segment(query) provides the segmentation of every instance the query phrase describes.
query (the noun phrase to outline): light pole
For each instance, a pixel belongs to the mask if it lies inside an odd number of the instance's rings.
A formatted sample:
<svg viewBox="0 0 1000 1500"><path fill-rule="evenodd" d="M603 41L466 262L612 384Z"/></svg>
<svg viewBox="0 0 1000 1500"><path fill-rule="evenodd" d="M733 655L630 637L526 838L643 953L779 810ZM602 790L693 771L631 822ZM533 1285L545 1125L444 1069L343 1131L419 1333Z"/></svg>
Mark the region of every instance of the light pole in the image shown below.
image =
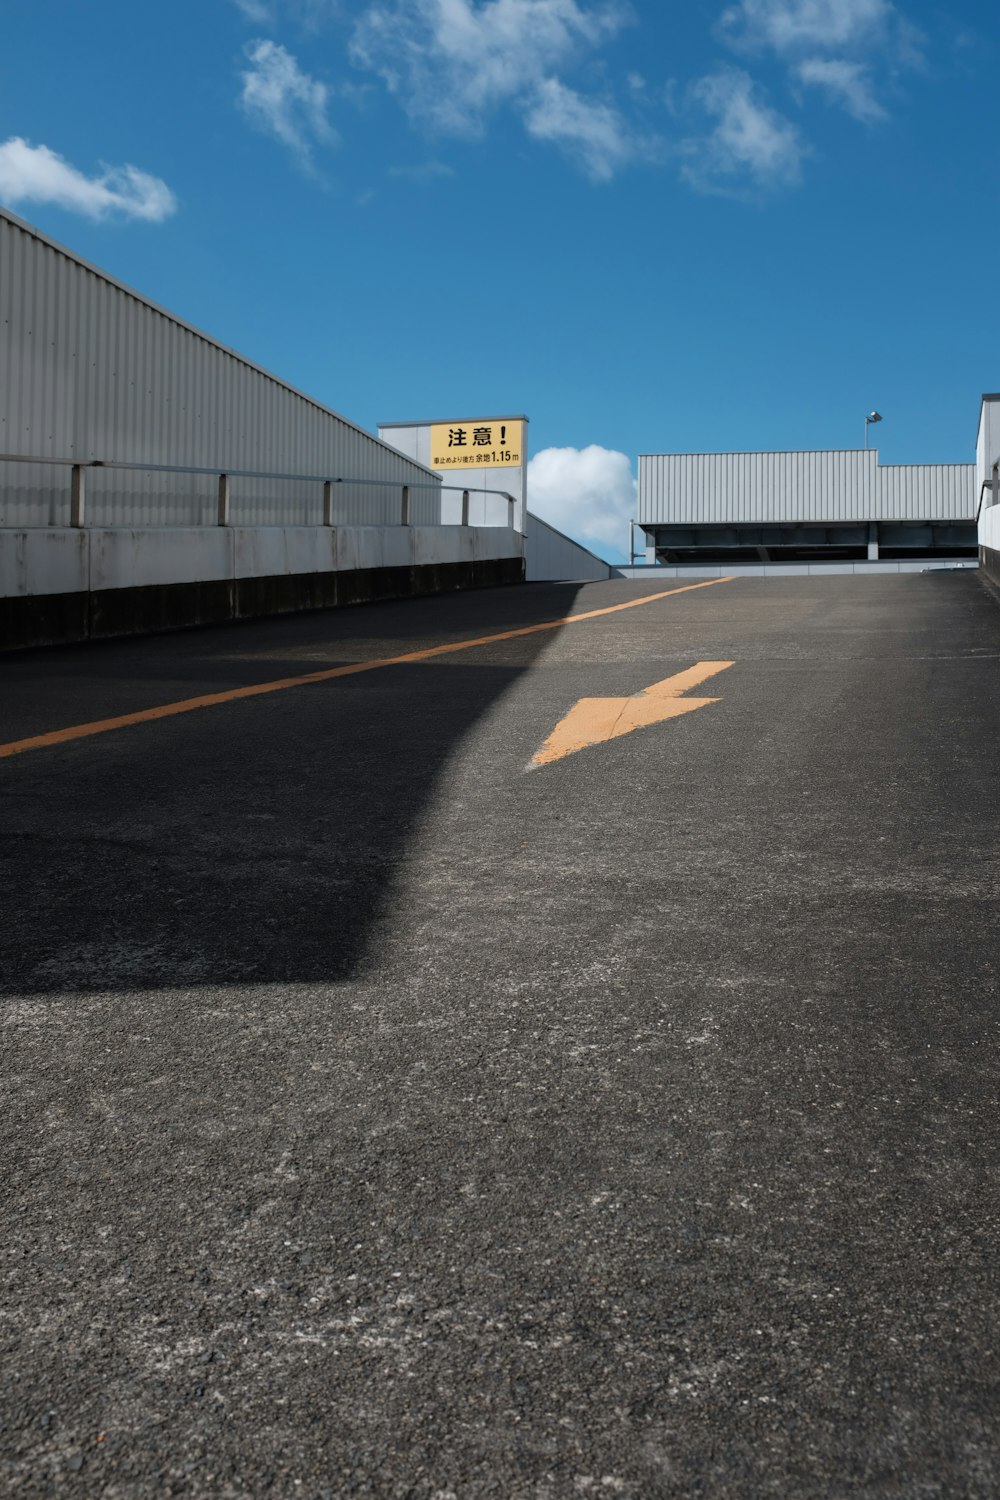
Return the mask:
<svg viewBox="0 0 1000 1500"><path fill-rule="evenodd" d="M871 424L880 422L883 420L881 416L877 411L874 410L865 417L865 450L867 451L869 447L869 428Z"/></svg>

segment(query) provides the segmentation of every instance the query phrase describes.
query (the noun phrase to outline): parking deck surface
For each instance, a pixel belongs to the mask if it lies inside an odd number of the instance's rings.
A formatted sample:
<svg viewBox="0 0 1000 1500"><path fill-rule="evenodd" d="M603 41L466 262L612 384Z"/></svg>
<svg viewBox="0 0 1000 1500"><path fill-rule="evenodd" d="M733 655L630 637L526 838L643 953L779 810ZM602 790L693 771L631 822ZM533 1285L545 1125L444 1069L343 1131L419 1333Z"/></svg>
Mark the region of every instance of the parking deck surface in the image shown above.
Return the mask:
<svg viewBox="0 0 1000 1500"><path fill-rule="evenodd" d="M643 584L538 585L0 658L2 1140L0 1144L0 1490L11 1495L413 1497L417 1500L562 1500L567 1497L995 1497L1000 1490L998 1098L1000 603L976 574Z"/></svg>

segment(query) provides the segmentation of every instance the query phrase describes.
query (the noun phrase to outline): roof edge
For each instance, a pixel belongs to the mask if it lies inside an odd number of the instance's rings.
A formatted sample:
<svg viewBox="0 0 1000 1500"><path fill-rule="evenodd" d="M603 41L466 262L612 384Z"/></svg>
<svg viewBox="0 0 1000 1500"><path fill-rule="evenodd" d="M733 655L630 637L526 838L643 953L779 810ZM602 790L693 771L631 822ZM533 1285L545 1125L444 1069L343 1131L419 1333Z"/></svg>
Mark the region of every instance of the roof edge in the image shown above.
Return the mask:
<svg viewBox="0 0 1000 1500"><path fill-rule="evenodd" d="M454 417L438 419L422 419L418 421L406 421L378 422L379 431L385 429L413 428L444 425L452 425L459 423L466 425L488 421L492 422L517 421L530 422L530 418L523 414L514 413L485 417Z"/></svg>
<svg viewBox="0 0 1000 1500"><path fill-rule="evenodd" d="M181 328L302 400L389 451L393 456L405 459L434 478L441 477L417 460L408 458L372 432L261 366L242 354L89 261L0 204L0 217L74 263Z"/></svg>
<svg viewBox="0 0 1000 1500"><path fill-rule="evenodd" d="M877 457L878 448L861 449L847 448L849 449L789 450L716 450L644 453L637 454L637 458L676 457L692 457L769 456L815 454L819 455L848 453L867 454Z"/></svg>

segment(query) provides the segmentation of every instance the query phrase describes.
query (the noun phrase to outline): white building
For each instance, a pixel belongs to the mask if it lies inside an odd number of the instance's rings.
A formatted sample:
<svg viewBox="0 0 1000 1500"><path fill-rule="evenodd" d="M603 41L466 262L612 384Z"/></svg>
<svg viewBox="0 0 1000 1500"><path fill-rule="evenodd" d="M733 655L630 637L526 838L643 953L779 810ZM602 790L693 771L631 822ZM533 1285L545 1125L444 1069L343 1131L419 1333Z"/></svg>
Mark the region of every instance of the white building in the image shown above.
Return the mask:
<svg viewBox="0 0 1000 1500"><path fill-rule="evenodd" d="M979 530L979 552L981 565L996 582L1000 582L1000 393L987 393L982 396L977 437L977 458L975 472L975 496Z"/></svg>
<svg viewBox="0 0 1000 1500"><path fill-rule="evenodd" d="M673 565L870 564L882 561L921 567L931 560L973 559L977 556L975 464L881 466L876 449L820 451L642 455L639 460L638 525L645 534L646 561ZM996 428L1000 438L1000 407Z"/></svg>

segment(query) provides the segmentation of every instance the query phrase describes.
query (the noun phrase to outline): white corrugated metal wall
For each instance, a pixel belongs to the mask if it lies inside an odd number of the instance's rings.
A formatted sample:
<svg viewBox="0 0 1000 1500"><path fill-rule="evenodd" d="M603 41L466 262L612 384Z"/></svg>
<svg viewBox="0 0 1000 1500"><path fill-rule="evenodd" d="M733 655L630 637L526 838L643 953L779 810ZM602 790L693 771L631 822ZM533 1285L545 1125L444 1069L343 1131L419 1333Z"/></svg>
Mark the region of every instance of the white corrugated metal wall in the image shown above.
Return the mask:
<svg viewBox="0 0 1000 1500"><path fill-rule="evenodd" d="M639 523L699 524L761 522L795 519L866 519L871 516L875 492L876 453L872 452L842 451L644 455L639 458Z"/></svg>
<svg viewBox="0 0 1000 1500"><path fill-rule="evenodd" d="M996 408L1000 400L1000 395L993 393L982 394L977 435L977 507L982 483L992 479L992 465L998 457L997 448L998 426L996 420Z"/></svg>
<svg viewBox="0 0 1000 1500"><path fill-rule="evenodd" d="M923 465L879 466L875 449L792 452L642 455L639 460L638 519L641 524L698 525L781 522L811 522L936 519L968 520L975 514L974 465Z"/></svg>
<svg viewBox="0 0 1000 1500"><path fill-rule="evenodd" d="M606 580L613 574L611 566L584 547L566 536L529 511L526 518L526 581L563 580Z"/></svg>
<svg viewBox="0 0 1000 1500"><path fill-rule="evenodd" d="M975 464L950 464L946 465L894 465L878 466L879 508L873 519L896 520L971 520L975 514Z"/></svg>
<svg viewBox="0 0 1000 1500"><path fill-rule="evenodd" d="M383 525L399 523L402 485L434 485L435 489L411 489L410 516L415 524L435 524L441 517L436 475L117 283L0 209L0 452L83 460L94 459L300 473L385 481L385 486L337 485L335 519L345 525ZM218 491L214 479L88 470L88 521L105 526L191 525L214 522ZM0 526L65 525L69 514L69 470L45 466L0 464ZM232 520L245 525L293 525L319 522L323 514L321 485L233 479Z"/></svg>

